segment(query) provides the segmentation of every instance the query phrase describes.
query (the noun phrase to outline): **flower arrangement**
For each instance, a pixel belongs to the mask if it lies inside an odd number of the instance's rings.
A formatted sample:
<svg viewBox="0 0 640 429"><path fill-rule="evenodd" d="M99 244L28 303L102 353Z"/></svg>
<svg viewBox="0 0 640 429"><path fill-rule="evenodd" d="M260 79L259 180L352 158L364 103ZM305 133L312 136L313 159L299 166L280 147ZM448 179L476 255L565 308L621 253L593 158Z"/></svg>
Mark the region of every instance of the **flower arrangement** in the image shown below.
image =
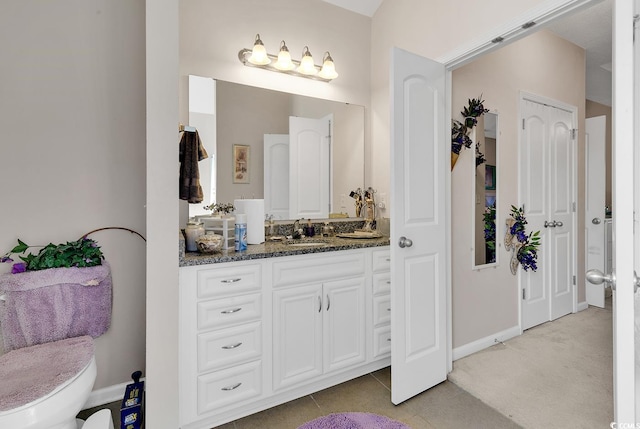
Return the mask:
<svg viewBox="0 0 640 429"><path fill-rule="evenodd" d="M468 106L464 107L461 113L464 123L457 120L452 120L452 170L463 147L470 148L472 144L472 140L469 136L470 131L476 126L478 121L477 118L490 110L484 107L481 95L479 98L469 99L468 102ZM479 150L476 147L476 159L478 160L478 154ZM480 159L484 159L484 155L480 154Z"/></svg>
<svg viewBox="0 0 640 429"><path fill-rule="evenodd" d="M206 210L208 210L212 211L212 214L219 214L226 215L234 211L235 209L234 205L231 203L215 203L202 207Z"/></svg>
<svg viewBox="0 0 640 429"><path fill-rule="evenodd" d="M42 270L51 268L74 267L88 267L102 265L103 254L99 247L95 241L84 236L78 240L56 245L50 243L45 246L31 246L18 239L18 245L1 257L0 262L5 263L10 263L15 261L10 255L15 254L24 262L18 262L14 263L11 272L14 274L30 271ZM35 247L43 247L36 255L30 253L21 257L28 249Z"/></svg>
<svg viewBox="0 0 640 429"><path fill-rule="evenodd" d="M515 252L515 257L525 271L531 270L535 272L537 269L537 254L540 244L540 231L532 232L528 234L526 232L527 221L522 207L519 208L512 206L510 215L513 220L509 232L517 241Z"/></svg>

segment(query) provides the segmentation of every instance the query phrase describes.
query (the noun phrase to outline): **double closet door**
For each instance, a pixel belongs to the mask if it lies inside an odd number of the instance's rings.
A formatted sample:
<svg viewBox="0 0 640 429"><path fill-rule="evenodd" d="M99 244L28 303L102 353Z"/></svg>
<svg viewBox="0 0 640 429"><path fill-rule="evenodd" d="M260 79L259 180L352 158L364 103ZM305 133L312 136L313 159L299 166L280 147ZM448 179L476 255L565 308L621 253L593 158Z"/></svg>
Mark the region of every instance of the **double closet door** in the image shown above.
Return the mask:
<svg viewBox="0 0 640 429"><path fill-rule="evenodd" d="M574 311L576 275L575 238L576 206L576 108L533 96L523 95L520 101L520 201L524 206L527 222L527 232L540 231L541 243L538 255L538 268L536 272L520 270L520 290L522 302L521 325L524 330Z"/></svg>

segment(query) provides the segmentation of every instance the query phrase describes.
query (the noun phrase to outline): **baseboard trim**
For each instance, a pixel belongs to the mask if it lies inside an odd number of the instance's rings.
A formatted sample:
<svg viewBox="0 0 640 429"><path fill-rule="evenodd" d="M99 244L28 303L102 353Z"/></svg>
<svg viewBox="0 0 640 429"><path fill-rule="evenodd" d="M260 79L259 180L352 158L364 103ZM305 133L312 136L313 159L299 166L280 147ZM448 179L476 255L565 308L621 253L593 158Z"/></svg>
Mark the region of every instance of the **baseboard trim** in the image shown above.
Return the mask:
<svg viewBox="0 0 640 429"><path fill-rule="evenodd" d="M123 399L126 388L127 385L132 383L134 381L130 381L110 386L99 389L93 390L83 408L83 410L107 404L112 402L119 401ZM140 379L144 381L144 378Z"/></svg>
<svg viewBox="0 0 640 429"><path fill-rule="evenodd" d="M585 301L584 301L577 304L577 312L579 312L587 309L588 307L588 303Z"/></svg>
<svg viewBox="0 0 640 429"><path fill-rule="evenodd" d="M508 329L491 335L453 349L453 361L457 360L477 352L485 349L494 345L498 342L506 341L522 334L519 326L515 326Z"/></svg>

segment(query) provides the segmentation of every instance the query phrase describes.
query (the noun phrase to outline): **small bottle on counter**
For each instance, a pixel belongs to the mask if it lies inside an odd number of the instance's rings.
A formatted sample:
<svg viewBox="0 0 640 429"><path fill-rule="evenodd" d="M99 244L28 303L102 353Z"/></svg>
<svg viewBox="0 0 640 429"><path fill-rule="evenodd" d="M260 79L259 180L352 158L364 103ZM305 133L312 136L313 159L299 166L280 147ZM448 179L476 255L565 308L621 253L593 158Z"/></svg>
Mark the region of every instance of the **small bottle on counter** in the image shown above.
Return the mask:
<svg viewBox="0 0 640 429"><path fill-rule="evenodd" d="M235 219L235 251L243 251L247 249L247 214L236 214Z"/></svg>
<svg viewBox="0 0 640 429"><path fill-rule="evenodd" d="M205 233L205 229L203 223L193 218L189 220L185 229L186 243L185 242L186 251L194 252L198 250L196 239L204 235Z"/></svg>

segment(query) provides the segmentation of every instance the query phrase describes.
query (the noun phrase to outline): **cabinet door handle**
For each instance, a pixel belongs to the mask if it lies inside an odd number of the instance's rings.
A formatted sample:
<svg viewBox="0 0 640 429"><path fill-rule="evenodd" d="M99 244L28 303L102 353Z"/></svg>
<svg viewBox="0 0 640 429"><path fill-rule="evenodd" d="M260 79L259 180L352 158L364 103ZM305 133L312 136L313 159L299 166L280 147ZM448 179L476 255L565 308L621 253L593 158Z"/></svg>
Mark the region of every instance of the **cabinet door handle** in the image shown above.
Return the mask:
<svg viewBox="0 0 640 429"><path fill-rule="evenodd" d="M322 310L322 303L321 296L318 296L319 307L318 312L321 312Z"/></svg>
<svg viewBox="0 0 640 429"><path fill-rule="evenodd" d="M221 388L222 391L230 391L235 389L241 386L241 384L243 383L239 382L238 383L232 386L229 386Z"/></svg>
<svg viewBox="0 0 640 429"><path fill-rule="evenodd" d="M329 311L330 307L330 298L328 294L327 295L327 309L325 310Z"/></svg>
<svg viewBox="0 0 640 429"><path fill-rule="evenodd" d="M236 308L227 310L221 311L221 314L232 314L241 311L242 308L240 307Z"/></svg>
<svg viewBox="0 0 640 429"><path fill-rule="evenodd" d="M389 280L385 282L387 283L386 284L390 285L391 283L391 281Z"/></svg>
<svg viewBox="0 0 640 429"><path fill-rule="evenodd" d="M222 346L222 349L228 350L237 348L238 347L242 345L242 342L238 342L238 343L230 345L224 346Z"/></svg>
<svg viewBox="0 0 640 429"><path fill-rule="evenodd" d="M387 342L391 342L391 338L387 338L386 342L387 340Z"/></svg>
<svg viewBox="0 0 640 429"><path fill-rule="evenodd" d="M386 258L386 262L390 262L390 258Z"/></svg>
<svg viewBox="0 0 640 429"><path fill-rule="evenodd" d="M391 310L391 308L387 308L387 311L390 312Z"/></svg>
<svg viewBox="0 0 640 429"><path fill-rule="evenodd" d="M227 279L221 280L221 283L235 283L241 281L241 278L234 278L232 279Z"/></svg>

